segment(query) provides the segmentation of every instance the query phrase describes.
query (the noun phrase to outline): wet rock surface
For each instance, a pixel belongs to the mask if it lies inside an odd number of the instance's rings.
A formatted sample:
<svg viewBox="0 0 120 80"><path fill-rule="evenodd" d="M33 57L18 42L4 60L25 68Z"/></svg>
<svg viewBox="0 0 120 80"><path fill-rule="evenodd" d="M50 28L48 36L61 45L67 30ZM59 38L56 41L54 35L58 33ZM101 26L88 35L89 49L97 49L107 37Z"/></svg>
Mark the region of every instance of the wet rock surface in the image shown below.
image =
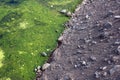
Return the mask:
<svg viewBox="0 0 120 80"><path fill-rule="evenodd" d="M84 0L82 4L76 9L70 20L67 24L67 28L63 33L62 37L59 38L59 41L61 41L61 45L53 52L52 59L50 63L50 66L43 72L42 76L37 79L38 80L120 80L120 25L120 16L119 18L120 12L120 1L118 0Z"/></svg>

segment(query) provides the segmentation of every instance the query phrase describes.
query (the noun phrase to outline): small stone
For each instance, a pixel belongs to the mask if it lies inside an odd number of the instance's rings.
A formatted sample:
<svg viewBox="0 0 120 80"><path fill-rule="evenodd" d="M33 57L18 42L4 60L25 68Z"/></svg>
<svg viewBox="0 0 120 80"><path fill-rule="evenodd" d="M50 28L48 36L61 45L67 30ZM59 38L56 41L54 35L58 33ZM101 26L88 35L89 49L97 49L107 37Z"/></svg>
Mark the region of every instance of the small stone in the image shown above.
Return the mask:
<svg viewBox="0 0 120 80"><path fill-rule="evenodd" d="M119 56L113 56L112 59L112 61L117 62L118 62L119 58Z"/></svg>
<svg viewBox="0 0 120 80"><path fill-rule="evenodd" d="M90 15L86 15L85 17L86 19L90 19L89 16Z"/></svg>
<svg viewBox="0 0 120 80"><path fill-rule="evenodd" d="M97 60L96 57L92 56L90 58L92 61L96 61Z"/></svg>
<svg viewBox="0 0 120 80"><path fill-rule="evenodd" d="M66 11L68 10L64 9L60 11L60 13L65 14L68 12Z"/></svg>
<svg viewBox="0 0 120 80"><path fill-rule="evenodd" d="M82 52L83 51L79 50L78 49L77 54L82 54Z"/></svg>
<svg viewBox="0 0 120 80"><path fill-rule="evenodd" d="M37 73L41 73L42 71L41 70L37 70Z"/></svg>
<svg viewBox="0 0 120 80"><path fill-rule="evenodd" d="M39 70L41 67L42 66L38 66L37 69Z"/></svg>
<svg viewBox="0 0 120 80"><path fill-rule="evenodd" d="M72 80L70 76L66 76L62 79L60 80Z"/></svg>
<svg viewBox="0 0 120 80"><path fill-rule="evenodd" d="M63 36L60 36L58 39L58 41L62 41L63 40Z"/></svg>
<svg viewBox="0 0 120 80"><path fill-rule="evenodd" d="M115 15L117 16L113 16L115 17L113 18L120 19L120 15Z"/></svg>
<svg viewBox="0 0 120 80"><path fill-rule="evenodd" d="M53 5L49 6L52 8L53 8Z"/></svg>
<svg viewBox="0 0 120 80"><path fill-rule="evenodd" d="M75 68L77 68L77 65L74 65Z"/></svg>
<svg viewBox="0 0 120 80"><path fill-rule="evenodd" d="M35 67L34 71L37 72L37 69Z"/></svg>
<svg viewBox="0 0 120 80"><path fill-rule="evenodd" d="M107 66L103 66L105 67L100 67L100 70L104 70L107 69Z"/></svg>
<svg viewBox="0 0 120 80"><path fill-rule="evenodd" d="M81 61L81 63L84 67L85 66L87 65L86 61Z"/></svg>
<svg viewBox="0 0 120 80"><path fill-rule="evenodd" d="M119 45L117 49L118 53L120 53L120 47Z"/></svg>
<svg viewBox="0 0 120 80"><path fill-rule="evenodd" d="M49 66L50 68L50 64L49 63L45 63L42 67L42 70L44 70L48 68Z"/></svg>
<svg viewBox="0 0 120 80"><path fill-rule="evenodd" d="M72 14L69 10L66 15L69 17L73 16L72 15Z"/></svg>
<svg viewBox="0 0 120 80"><path fill-rule="evenodd" d="M47 55L47 53L43 52L40 54L44 57L48 56Z"/></svg>
<svg viewBox="0 0 120 80"><path fill-rule="evenodd" d="M96 41L92 41L93 44L97 44L97 42Z"/></svg>
<svg viewBox="0 0 120 80"><path fill-rule="evenodd" d="M108 22L104 24L103 25L104 29L108 29L112 27L112 23Z"/></svg>
<svg viewBox="0 0 120 80"><path fill-rule="evenodd" d="M100 76L100 72L96 71L95 74L95 78L99 78Z"/></svg>
<svg viewBox="0 0 120 80"><path fill-rule="evenodd" d="M120 44L120 41L115 41L115 44L118 45Z"/></svg>
<svg viewBox="0 0 120 80"><path fill-rule="evenodd" d="M104 72L103 75L105 78L107 76L107 72Z"/></svg>
<svg viewBox="0 0 120 80"><path fill-rule="evenodd" d="M111 76L112 75L116 72L120 72L120 65L115 65L112 69L111 68L109 72Z"/></svg>
<svg viewBox="0 0 120 80"><path fill-rule="evenodd" d="M81 48L81 46L79 45L77 45L77 48Z"/></svg>

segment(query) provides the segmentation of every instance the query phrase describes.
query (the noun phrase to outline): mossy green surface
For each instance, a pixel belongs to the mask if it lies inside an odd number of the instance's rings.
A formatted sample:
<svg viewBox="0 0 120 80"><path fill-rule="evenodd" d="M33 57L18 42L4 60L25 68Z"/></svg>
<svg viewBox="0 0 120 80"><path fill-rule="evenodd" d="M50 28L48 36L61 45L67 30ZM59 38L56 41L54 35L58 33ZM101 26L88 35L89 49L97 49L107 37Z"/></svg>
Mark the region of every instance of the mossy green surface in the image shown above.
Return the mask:
<svg viewBox="0 0 120 80"><path fill-rule="evenodd" d="M40 54L40 53L45 52L49 55L52 50L56 47L57 39L62 31L64 30L64 25L63 25L69 18L62 15L57 11L59 11L63 9L66 9L72 11L74 10L75 6L81 2L80 0L1 0L0 3L0 80L31 80L35 79L35 75L34 68L38 66L38 65L42 65L48 58L49 57L42 57Z"/></svg>

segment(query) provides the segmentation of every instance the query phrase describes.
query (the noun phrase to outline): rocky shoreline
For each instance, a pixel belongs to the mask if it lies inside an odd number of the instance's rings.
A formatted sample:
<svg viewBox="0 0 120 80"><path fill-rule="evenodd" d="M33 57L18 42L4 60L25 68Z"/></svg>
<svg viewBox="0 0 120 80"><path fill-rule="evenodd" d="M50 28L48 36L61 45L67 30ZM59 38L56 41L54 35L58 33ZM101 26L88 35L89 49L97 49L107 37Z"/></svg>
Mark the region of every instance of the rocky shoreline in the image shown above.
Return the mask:
<svg viewBox="0 0 120 80"><path fill-rule="evenodd" d="M37 76L36 80L120 80L120 25L120 1L118 0L84 0L82 4L78 6L78 7L75 11L70 20L66 25L67 29L63 32L63 34L59 39L61 43L61 45L54 51L52 55L52 59L47 68L42 72L44 74L37 75Z"/></svg>

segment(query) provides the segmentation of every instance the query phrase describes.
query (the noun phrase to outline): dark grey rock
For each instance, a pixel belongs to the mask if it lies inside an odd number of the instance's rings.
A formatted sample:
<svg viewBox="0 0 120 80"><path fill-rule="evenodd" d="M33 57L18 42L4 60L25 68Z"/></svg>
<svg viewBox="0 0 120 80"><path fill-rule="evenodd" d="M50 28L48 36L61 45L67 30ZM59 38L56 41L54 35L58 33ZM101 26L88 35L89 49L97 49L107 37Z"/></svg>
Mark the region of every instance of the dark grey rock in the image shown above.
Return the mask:
<svg viewBox="0 0 120 80"><path fill-rule="evenodd" d="M60 11L60 13L65 14L68 12L66 11L68 10L64 9Z"/></svg>
<svg viewBox="0 0 120 80"><path fill-rule="evenodd" d="M103 23L103 27L104 29L108 29L112 27L112 23L108 22L104 24Z"/></svg>

